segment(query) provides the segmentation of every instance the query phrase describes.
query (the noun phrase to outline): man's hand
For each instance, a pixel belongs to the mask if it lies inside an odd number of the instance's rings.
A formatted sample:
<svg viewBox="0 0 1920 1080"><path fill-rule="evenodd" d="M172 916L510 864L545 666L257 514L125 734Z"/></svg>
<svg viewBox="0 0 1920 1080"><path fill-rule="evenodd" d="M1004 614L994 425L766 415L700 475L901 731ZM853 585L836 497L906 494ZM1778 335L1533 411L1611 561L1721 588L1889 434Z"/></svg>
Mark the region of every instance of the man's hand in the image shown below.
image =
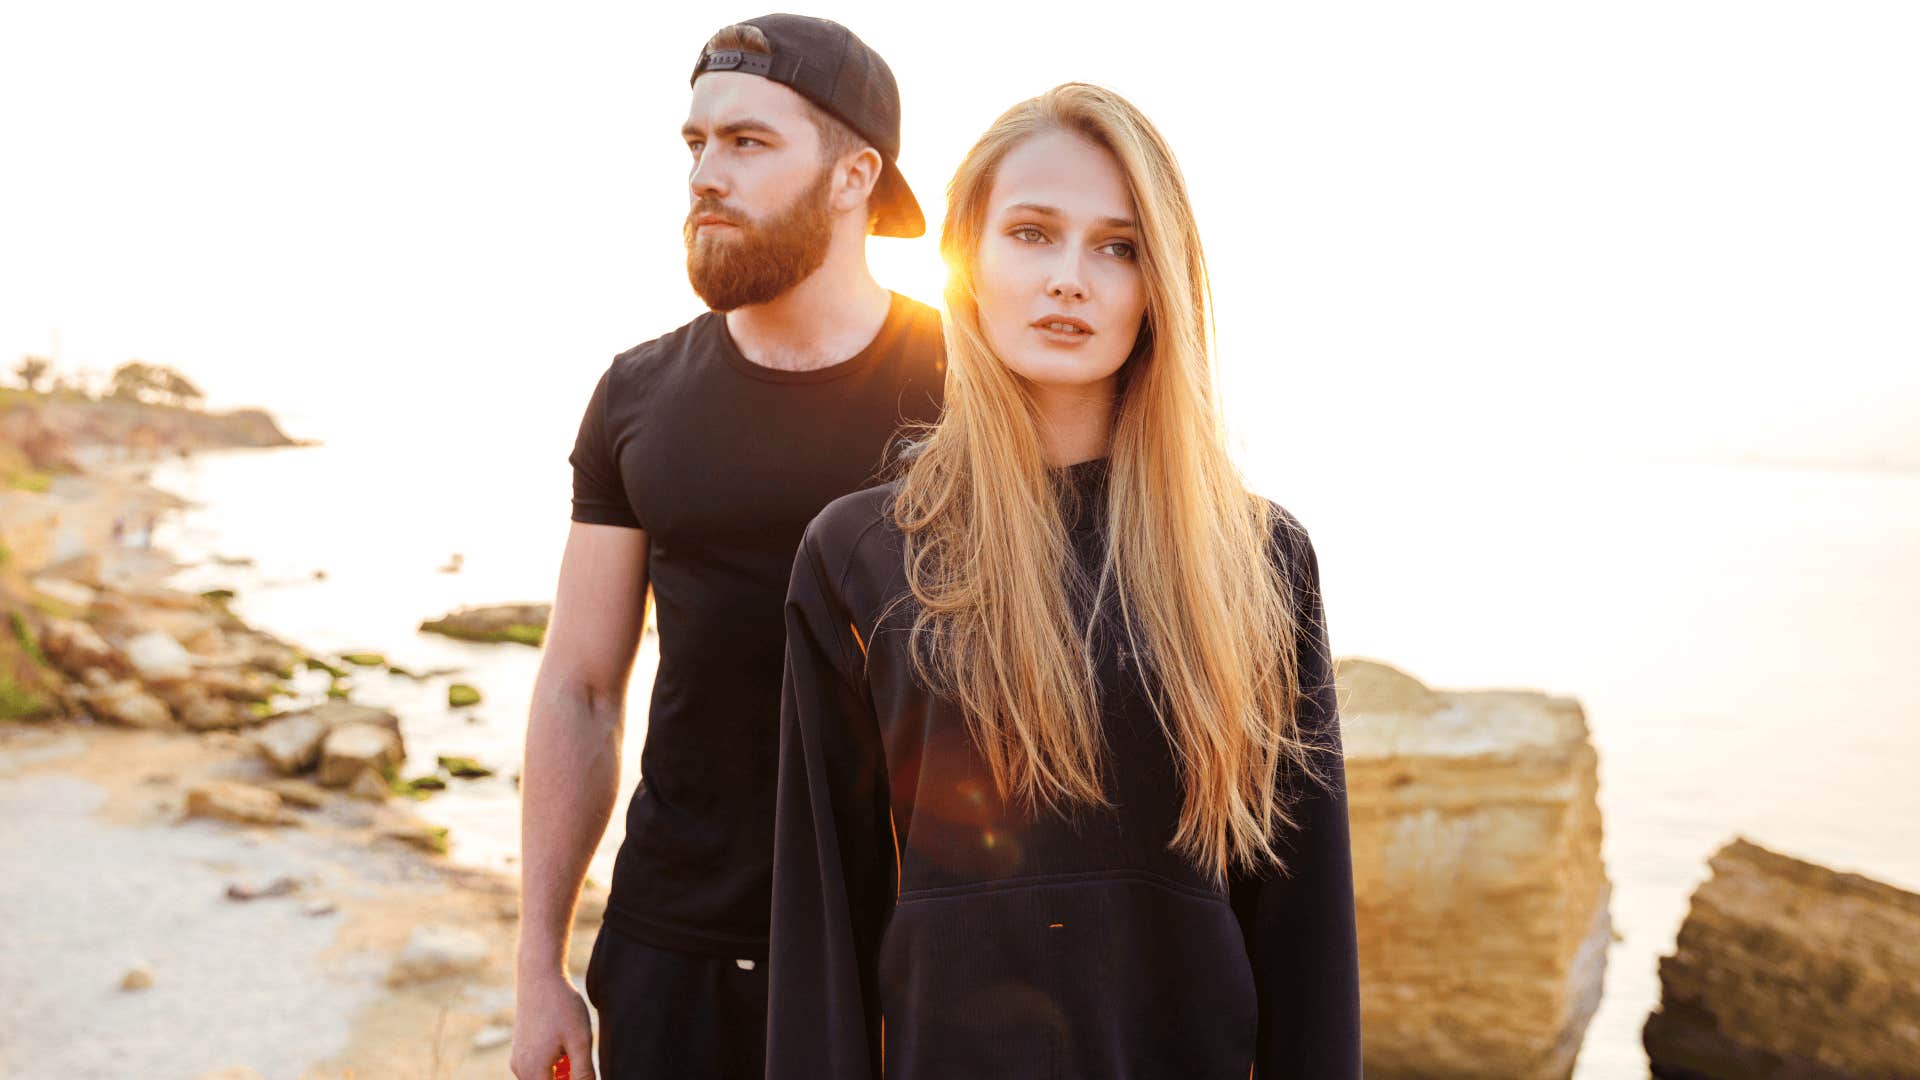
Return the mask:
<svg viewBox="0 0 1920 1080"><path fill-rule="evenodd" d="M538 975L527 975L518 980L510 1065L515 1080L554 1080L553 1066L564 1053L569 1060L571 1080L596 1080L593 1065L591 1019L588 1004L565 976L556 971Z"/></svg>

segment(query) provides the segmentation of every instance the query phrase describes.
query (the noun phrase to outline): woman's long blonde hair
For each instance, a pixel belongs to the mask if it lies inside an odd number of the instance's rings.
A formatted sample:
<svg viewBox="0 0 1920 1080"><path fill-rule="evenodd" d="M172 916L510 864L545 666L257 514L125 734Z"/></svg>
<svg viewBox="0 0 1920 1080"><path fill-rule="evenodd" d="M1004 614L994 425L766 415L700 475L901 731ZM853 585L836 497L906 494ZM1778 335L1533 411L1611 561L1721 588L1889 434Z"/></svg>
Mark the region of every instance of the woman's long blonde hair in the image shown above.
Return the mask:
<svg viewBox="0 0 1920 1080"><path fill-rule="evenodd" d="M1109 550L1093 591L1116 602L1154 707L1172 745L1185 797L1172 847L1219 882L1235 867L1285 866L1274 845L1278 829L1292 824L1283 765L1314 773L1295 716L1299 619L1284 572L1275 572L1271 506L1247 490L1225 447L1209 350L1209 291L1201 245L1182 175L1164 139L1135 106L1100 86L1070 82L1011 108L976 142L951 181L940 248L948 264L947 385L943 417L917 445L903 473L891 513L905 535L907 579L919 607L910 631L920 677L957 701L1005 799L1029 811L1106 806L1100 717L1093 677L1091 622L1078 626L1068 595L1075 570L1056 482L1043 459L1038 412L1026 383L991 350L981 328L973 274L997 166L1020 141L1051 129L1079 133L1112 152L1132 194L1147 305L1139 343L1120 373L1109 461Z"/></svg>

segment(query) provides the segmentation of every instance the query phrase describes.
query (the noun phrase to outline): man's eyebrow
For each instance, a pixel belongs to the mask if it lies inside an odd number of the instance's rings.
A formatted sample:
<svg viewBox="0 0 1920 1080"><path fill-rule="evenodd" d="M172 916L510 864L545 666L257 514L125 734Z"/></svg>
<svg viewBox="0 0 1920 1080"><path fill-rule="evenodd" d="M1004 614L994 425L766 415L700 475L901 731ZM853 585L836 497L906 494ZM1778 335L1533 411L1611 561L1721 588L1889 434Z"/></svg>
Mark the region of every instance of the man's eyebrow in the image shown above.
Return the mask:
<svg viewBox="0 0 1920 1080"><path fill-rule="evenodd" d="M751 117L745 117L724 124L715 129L715 134L720 137L724 137L746 131L754 131L772 134L778 134L779 129L766 121ZM691 138L704 134L704 129L690 121L682 127L682 137Z"/></svg>
<svg viewBox="0 0 1920 1080"><path fill-rule="evenodd" d="M1007 207L1005 212L1012 213L1024 212L1035 215L1058 218L1062 216L1057 208L1035 203L1016 203ZM1134 219L1119 217L1108 217L1101 220L1100 225L1112 228L1132 229L1138 227Z"/></svg>

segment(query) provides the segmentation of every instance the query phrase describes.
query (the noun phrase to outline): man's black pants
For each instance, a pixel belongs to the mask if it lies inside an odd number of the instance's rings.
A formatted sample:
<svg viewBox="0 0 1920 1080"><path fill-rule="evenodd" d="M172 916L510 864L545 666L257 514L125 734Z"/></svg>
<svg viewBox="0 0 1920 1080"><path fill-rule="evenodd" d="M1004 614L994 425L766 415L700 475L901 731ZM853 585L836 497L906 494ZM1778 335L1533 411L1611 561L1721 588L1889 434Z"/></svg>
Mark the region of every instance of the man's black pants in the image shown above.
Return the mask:
<svg viewBox="0 0 1920 1080"><path fill-rule="evenodd" d="M758 1080L764 1076L767 976L764 962L744 971L735 960L652 947L603 924L593 946L584 980L588 998L598 1015L598 1077L603 1080Z"/></svg>

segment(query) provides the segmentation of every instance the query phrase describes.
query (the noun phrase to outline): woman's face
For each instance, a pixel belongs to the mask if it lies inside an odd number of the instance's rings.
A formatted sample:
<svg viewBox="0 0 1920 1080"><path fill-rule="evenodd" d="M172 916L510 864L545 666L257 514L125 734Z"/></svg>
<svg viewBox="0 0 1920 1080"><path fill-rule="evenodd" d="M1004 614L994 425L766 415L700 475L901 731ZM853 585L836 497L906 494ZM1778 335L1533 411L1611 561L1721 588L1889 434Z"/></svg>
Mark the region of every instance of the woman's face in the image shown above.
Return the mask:
<svg viewBox="0 0 1920 1080"><path fill-rule="evenodd" d="M1113 378L1133 348L1146 307L1146 291L1136 245L1135 211L1121 169L1110 152L1078 133L1055 130L1031 136L1011 149L1001 162L989 196L985 227L975 261L975 287L982 329L997 356L1019 375L1045 388L1110 390Z"/></svg>

